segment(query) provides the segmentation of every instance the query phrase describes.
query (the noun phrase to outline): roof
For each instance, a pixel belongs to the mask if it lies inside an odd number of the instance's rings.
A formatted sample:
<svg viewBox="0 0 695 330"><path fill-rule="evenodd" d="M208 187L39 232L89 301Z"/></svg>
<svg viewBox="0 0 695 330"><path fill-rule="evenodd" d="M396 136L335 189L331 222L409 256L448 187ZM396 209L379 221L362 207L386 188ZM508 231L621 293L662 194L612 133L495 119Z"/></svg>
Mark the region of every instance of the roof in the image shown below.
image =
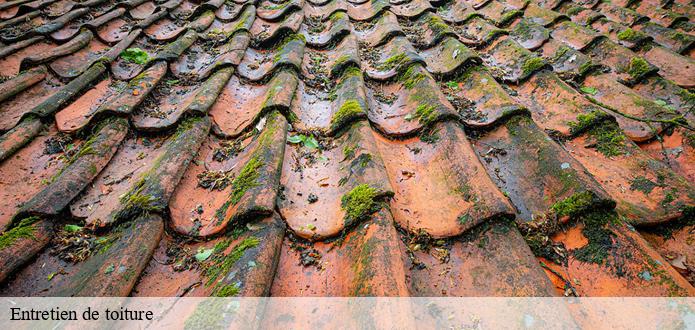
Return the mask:
<svg viewBox="0 0 695 330"><path fill-rule="evenodd" d="M355 296L693 296L695 177L693 8L691 1L505 0L367 0L211 1L0 0L0 221L0 294L19 296Z"/></svg>

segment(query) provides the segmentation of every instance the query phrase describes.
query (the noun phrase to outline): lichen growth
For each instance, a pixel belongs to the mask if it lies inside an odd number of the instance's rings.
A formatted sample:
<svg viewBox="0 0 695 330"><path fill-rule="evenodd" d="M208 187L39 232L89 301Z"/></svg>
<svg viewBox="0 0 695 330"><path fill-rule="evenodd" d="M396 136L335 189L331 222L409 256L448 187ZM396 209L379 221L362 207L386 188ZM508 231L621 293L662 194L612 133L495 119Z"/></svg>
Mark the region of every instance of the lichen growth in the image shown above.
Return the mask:
<svg viewBox="0 0 695 330"><path fill-rule="evenodd" d="M554 212L557 217L561 217L568 216L573 217L583 212L594 204L594 200L595 198L594 194L588 191L584 191L582 192L576 193L564 199L553 204L550 209Z"/></svg>
<svg viewBox="0 0 695 330"><path fill-rule="evenodd" d="M0 251L13 245L17 240L27 238L36 240L35 233L35 227L32 225L41 218L33 216L21 220L18 225L7 231L0 236Z"/></svg>
<svg viewBox="0 0 695 330"><path fill-rule="evenodd" d="M659 184L650 180L643 176L638 176L636 177L630 181L630 190L635 190L643 192L645 194L649 194L655 187L659 186Z"/></svg>
<svg viewBox="0 0 695 330"><path fill-rule="evenodd" d="M610 254L613 247L613 238L615 234L605 227L619 217L612 211L596 211L582 215L580 219L584 224L584 228L582 228L582 233L588 242L585 246L571 251L575 259L587 263L603 264Z"/></svg>
<svg viewBox="0 0 695 330"><path fill-rule="evenodd" d="M344 102L338 111L332 116L331 121L331 128L334 129L340 128L355 118L364 115L365 112L360 104L357 100L352 99Z"/></svg>
<svg viewBox="0 0 695 330"><path fill-rule="evenodd" d="M427 23L430 29L436 34L440 34L449 32L450 30L449 26L438 16L436 15L430 15L427 19Z"/></svg>
<svg viewBox="0 0 695 330"><path fill-rule="evenodd" d="M370 214L377 211L377 203L375 200L378 194L378 190L366 184L361 184L352 189L352 190L341 197L341 207L345 212L344 221L346 225L352 224L367 219Z"/></svg>

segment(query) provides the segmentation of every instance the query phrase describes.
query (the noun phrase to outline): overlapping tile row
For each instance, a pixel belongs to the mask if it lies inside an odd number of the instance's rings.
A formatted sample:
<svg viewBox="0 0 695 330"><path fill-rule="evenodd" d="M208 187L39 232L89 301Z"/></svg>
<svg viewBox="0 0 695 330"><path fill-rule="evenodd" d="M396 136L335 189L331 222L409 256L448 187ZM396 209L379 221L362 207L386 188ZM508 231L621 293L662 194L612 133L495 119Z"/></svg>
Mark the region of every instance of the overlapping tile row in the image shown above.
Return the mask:
<svg viewBox="0 0 695 330"><path fill-rule="evenodd" d="M693 121L691 4L678 2L501 1L340 1L291 0L287 1L60 1L0 2L0 74L8 78L0 85L0 155L4 205L0 205L0 249L2 292L7 295L280 296L317 295L512 296L693 295L693 255L688 243L694 216Z"/></svg>

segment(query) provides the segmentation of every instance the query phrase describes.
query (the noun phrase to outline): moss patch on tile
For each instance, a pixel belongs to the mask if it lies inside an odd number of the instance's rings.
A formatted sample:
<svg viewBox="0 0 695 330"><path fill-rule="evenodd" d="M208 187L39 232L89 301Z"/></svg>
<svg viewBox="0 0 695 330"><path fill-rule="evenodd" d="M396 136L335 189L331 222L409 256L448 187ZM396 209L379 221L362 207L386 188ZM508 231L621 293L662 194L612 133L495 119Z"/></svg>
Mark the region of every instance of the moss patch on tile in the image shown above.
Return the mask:
<svg viewBox="0 0 695 330"><path fill-rule="evenodd" d="M591 147L608 157L619 156L627 153L627 147L625 143L626 139L627 139L616 123L611 122L605 122L594 126L588 130L588 134L593 143Z"/></svg>
<svg viewBox="0 0 695 330"><path fill-rule="evenodd" d="M588 241L586 245L580 248L571 251L573 256L578 260L587 263L603 264L609 256L614 245L613 240L615 234L605 227L613 221L619 219L618 215L612 211L597 211L582 215L580 219L584 224L584 228L582 228L582 233Z"/></svg>
<svg viewBox="0 0 695 330"><path fill-rule="evenodd" d="M258 186L260 184L256 181L261 174L257 171L262 165L262 163L257 155L256 157L251 158L240 172L238 176L232 181L232 191L230 197L230 202L233 204L237 204L245 194L248 189Z"/></svg>
<svg viewBox="0 0 695 330"><path fill-rule="evenodd" d="M538 57L532 57L524 61L521 68L522 72L522 76L527 76L544 66L546 63L542 58Z"/></svg>
<svg viewBox="0 0 695 330"><path fill-rule="evenodd" d="M34 216L28 217L19 221L18 225L7 231L0 236L0 251L11 246L18 240L27 238L35 240L35 227L32 225L37 222L41 218Z"/></svg>
<svg viewBox="0 0 695 330"><path fill-rule="evenodd" d="M376 199L378 193L377 189L371 187L367 184L360 184L341 197L341 207L346 213L344 219L346 226L367 219L374 212L378 211Z"/></svg>
<svg viewBox="0 0 695 330"><path fill-rule="evenodd" d="M568 122L570 129L570 135L576 135L583 132L600 123L612 117L605 112L597 110L595 110L585 114L580 114L576 117L576 121L572 121Z"/></svg>
<svg viewBox="0 0 695 330"><path fill-rule="evenodd" d="M568 216L573 217L577 215L591 207L594 203L595 195L587 190L582 192L576 193L564 199L553 204L550 209L555 213L557 217Z"/></svg>
<svg viewBox="0 0 695 330"><path fill-rule="evenodd" d="M220 276L227 276L227 275L235 264L242 258L246 250L257 246L261 242L256 236L251 236L246 238L232 248L232 249L227 255L219 254L215 255L205 269L204 275L207 279L206 285L208 286L213 284ZM214 291L219 293L225 286L219 286ZM229 289L225 289L226 293L230 293Z"/></svg>
<svg viewBox="0 0 695 330"><path fill-rule="evenodd" d="M633 80L641 77L650 71L651 67L647 61L640 57L633 57L630 61L627 72Z"/></svg>
<svg viewBox="0 0 695 330"><path fill-rule="evenodd" d="M331 128L334 129L340 128L355 118L365 114L364 110L357 100L351 99L344 102L338 111L332 116L331 121Z"/></svg>
<svg viewBox="0 0 695 330"><path fill-rule="evenodd" d="M416 119L424 126L428 126L436 121L439 116L439 112L436 107L437 106L425 104L419 104L415 111L405 116L405 121L410 121Z"/></svg>

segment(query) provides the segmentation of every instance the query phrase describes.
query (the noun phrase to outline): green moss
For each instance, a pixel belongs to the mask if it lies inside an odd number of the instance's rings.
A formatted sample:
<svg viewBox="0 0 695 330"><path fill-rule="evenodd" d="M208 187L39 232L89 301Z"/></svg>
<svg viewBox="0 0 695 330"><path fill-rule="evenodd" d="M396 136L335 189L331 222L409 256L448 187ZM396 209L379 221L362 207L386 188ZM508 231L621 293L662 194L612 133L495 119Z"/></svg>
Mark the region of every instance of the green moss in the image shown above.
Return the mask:
<svg viewBox="0 0 695 330"><path fill-rule="evenodd" d="M559 60L564 56L571 50L568 46L563 45L557 50L550 60L551 62L555 62Z"/></svg>
<svg viewBox="0 0 695 330"><path fill-rule="evenodd" d="M251 158L231 184L232 186L232 190L230 198L230 201L234 204L238 203L241 199L248 189L255 187L259 185L257 181L259 175L258 169L262 166L262 162L259 160L259 156Z"/></svg>
<svg viewBox="0 0 695 330"><path fill-rule="evenodd" d="M427 19L427 23L430 29L436 34L440 34L445 33L450 31L450 29L448 25L438 16L434 15L430 15Z"/></svg>
<svg viewBox="0 0 695 330"><path fill-rule="evenodd" d="M403 85L407 89L412 89L415 85L427 77L425 74L417 69L417 65L411 65L407 70L400 75L399 80Z"/></svg>
<svg viewBox="0 0 695 330"><path fill-rule="evenodd" d="M357 100L346 100L336 113L335 113L331 119L331 128L336 129L341 127L348 123L351 120L364 114L365 113L362 107Z"/></svg>
<svg viewBox="0 0 695 330"><path fill-rule="evenodd" d="M522 11L518 10L511 10L503 14L499 21L499 24L504 25L507 23L515 17L523 13Z"/></svg>
<svg viewBox="0 0 695 330"><path fill-rule="evenodd" d="M551 206L551 209L556 215L558 217L568 216L573 217L584 211L590 207L594 204L594 194L588 191L584 191L582 192L576 193L568 197L561 201L557 202Z"/></svg>
<svg viewBox="0 0 695 330"><path fill-rule="evenodd" d="M613 238L615 235L605 227L619 217L612 211L596 211L582 215L580 219L584 224L584 228L582 229L582 233L588 241L586 245L578 249L572 250L572 253L577 260L588 263L603 264L610 254L613 247Z"/></svg>
<svg viewBox="0 0 695 330"><path fill-rule="evenodd" d="M583 132L587 130L593 126L612 117L606 113L602 111L594 110L589 113L584 114L580 114L576 117L576 121L572 121L567 124L570 126L570 132L573 136Z"/></svg>
<svg viewBox="0 0 695 330"><path fill-rule="evenodd" d="M616 35L619 40L633 42L639 41L644 36L631 28L627 28Z"/></svg>
<svg viewBox="0 0 695 330"><path fill-rule="evenodd" d="M246 238L232 249L228 255L218 255L214 256L211 262L206 269L204 275L207 279L206 285L212 285L221 275L225 276L229 273L231 269L236 263L236 262L242 258L246 250L257 246L260 242L259 238L252 236ZM223 286L214 291L219 292Z"/></svg>
<svg viewBox="0 0 695 330"><path fill-rule="evenodd" d="M627 149L625 143L626 137L617 125L613 122L604 122L591 128L588 132L589 136L592 138L593 146L596 150L608 157L617 156L625 154Z"/></svg>
<svg viewBox="0 0 695 330"><path fill-rule="evenodd" d="M414 113L409 113L411 114L406 115L405 120L410 121L416 118L422 125L427 126L435 122L439 116L439 112L434 105L420 104L416 109Z"/></svg>
<svg viewBox="0 0 695 330"><path fill-rule="evenodd" d="M367 184L361 184L352 189L352 190L341 197L341 208L346 212L344 220L345 224L347 225L367 219L371 213L378 211L376 200L374 199L378 196L378 191Z"/></svg>
<svg viewBox="0 0 695 330"><path fill-rule="evenodd" d="M341 56L335 61L334 67L339 67L343 65L349 61L349 60L353 57L348 54L345 54Z"/></svg>
<svg viewBox="0 0 695 330"><path fill-rule="evenodd" d="M627 72L633 80L639 78L650 71L651 67L647 61L640 57L633 57L630 61L630 63L628 67Z"/></svg>
<svg viewBox="0 0 695 330"><path fill-rule="evenodd" d="M201 329L212 329L223 328L224 317L229 308L229 303L222 299L210 299L201 302L196 308L194 313L188 318L186 320L184 324L184 329L188 330Z"/></svg>
<svg viewBox="0 0 695 330"><path fill-rule="evenodd" d="M0 236L0 251L13 245L17 240L27 238L31 239L36 240L35 235L35 227L32 225L40 219L40 218L33 216L21 220L18 225L7 231Z"/></svg>
<svg viewBox="0 0 695 330"><path fill-rule="evenodd" d="M154 204L158 199L154 196L144 193L145 188L148 175L144 175L136 184L130 192L121 196L120 201L123 206L123 213L116 218L124 218L128 216L125 214L142 213L148 214L150 212L161 211L163 206Z"/></svg>
<svg viewBox="0 0 695 330"><path fill-rule="evenodd" d="M240 289L237 284L230 284L222 286L213 293L213 296L218 297L232 297L238 295L240 291Z"/></svg>
<svg viewBox="0 0 695 330"><path fill-rule="evenodd" d="M343 160L347 160L352 159L355 155L355 153L357 146L353 145L354 146L346 146L343 148L343 152L344 158Z"/></svg>
<svg viewBox="0 0 695 330"><path fill-rule="evenodd" d="M592 61L590 59L579 66L578 71L580 75L585 75L588 71L594 67L594 65Z"/></svg>
<svg viewBox="0 0 695 330"><path fill-rule="evenodd" d="M544 66L546 64L544 60L542 58L538 57L531 57L526 60L523 64L521 68L522 72L522 76L527 76L532 73Z"/></svg>
<svg viewBox="0 0 695 330"><path fill-rule="evenodd" d="M380 71L388 71L392 69L397 68L403 65L409 61L409 59L405 53L400 53L390 57L382 63L377 64L375 68Z"/></svg>
<svg viewBox="0 0 695 330"><path fill-rule="evenodd" d="M356 162L359 166L363 168L367 167L370 162L372 161L372 155L368 153L362 153L357 157Z"/></svg>

